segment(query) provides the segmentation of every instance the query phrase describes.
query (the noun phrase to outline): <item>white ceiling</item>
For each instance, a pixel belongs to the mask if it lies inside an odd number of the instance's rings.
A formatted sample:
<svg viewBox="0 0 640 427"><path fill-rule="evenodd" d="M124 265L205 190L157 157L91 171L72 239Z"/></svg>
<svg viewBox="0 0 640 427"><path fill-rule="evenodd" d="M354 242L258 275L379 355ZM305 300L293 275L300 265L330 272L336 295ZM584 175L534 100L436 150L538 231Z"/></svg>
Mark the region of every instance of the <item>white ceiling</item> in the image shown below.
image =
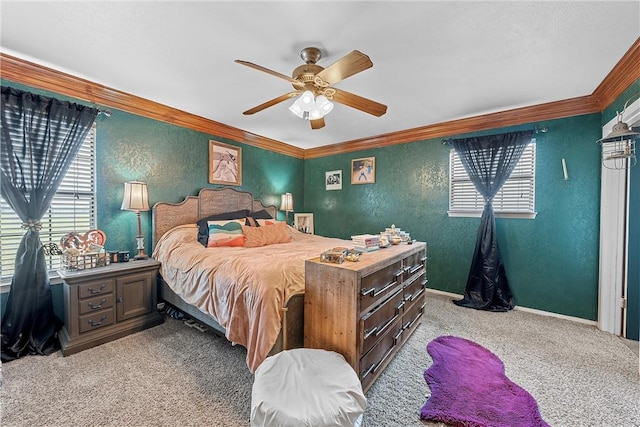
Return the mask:
<svg viewBox="0 0 640 427"><path fill-rule="evenodd" d="M147 1L137 2L83 1L1 1L1 46L3 52L234 127L305 149L445 122L451 120L577 97L591 94L640 35L640 1L496 1L374 1L333 2L319 1ZM370 56L374 66L334 86L387 105L389 111L379 118L339 104L326 118L326 128L311 131L308 123L292 115L287 109L289 100L248 117L241 112L292 90L289 82L233 62L239 58L287 75L303 62L298 53L306 46L319 47L324 54L318 64L326 67L354 49Z"/></svg>

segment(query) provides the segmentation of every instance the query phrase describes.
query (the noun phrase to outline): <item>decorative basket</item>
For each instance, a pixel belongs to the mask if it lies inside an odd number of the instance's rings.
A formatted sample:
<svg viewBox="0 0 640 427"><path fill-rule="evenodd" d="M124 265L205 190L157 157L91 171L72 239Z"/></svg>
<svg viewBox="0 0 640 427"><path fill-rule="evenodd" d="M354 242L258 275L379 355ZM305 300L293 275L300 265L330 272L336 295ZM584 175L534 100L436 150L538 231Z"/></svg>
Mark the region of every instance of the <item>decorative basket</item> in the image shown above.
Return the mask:
<svg viewBox="0 0 640 427"><path fill-rule="evenodd" d="M71 232L62 237L60 243L62 248L61 255L61 265L64 270L81 270L105 266L110 264L110 258L108 254L104 252L104 244L106 240L106 236L104 232L100 230L94 229L88 231L83 235L77 232Z"/></svg>
<svg viewBox="0 0 640 427"><path fill-rule="evenodd" d="M108 253L89 253L81 255L74 255L63 253L61 256L62 268L66 270L81 270L105 266L110 264L110 259Z"/></svg>

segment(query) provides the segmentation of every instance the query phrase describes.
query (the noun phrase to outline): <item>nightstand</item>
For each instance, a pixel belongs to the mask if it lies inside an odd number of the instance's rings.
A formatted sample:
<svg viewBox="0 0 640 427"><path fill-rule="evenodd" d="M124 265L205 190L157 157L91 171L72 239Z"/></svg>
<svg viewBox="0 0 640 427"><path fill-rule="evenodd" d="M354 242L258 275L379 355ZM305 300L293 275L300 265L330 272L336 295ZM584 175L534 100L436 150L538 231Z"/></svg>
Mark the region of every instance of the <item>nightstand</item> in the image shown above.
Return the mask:
<svg viewBox="0 0 640 427"><path fill-rule="evenodd" d="M63 283L64 313L64 326L59 333L63 356L66 356L163 323L164 319L157 309L157 279L160 262L151 259L111 264L107 266L75 271L58 271Z"/></svg>

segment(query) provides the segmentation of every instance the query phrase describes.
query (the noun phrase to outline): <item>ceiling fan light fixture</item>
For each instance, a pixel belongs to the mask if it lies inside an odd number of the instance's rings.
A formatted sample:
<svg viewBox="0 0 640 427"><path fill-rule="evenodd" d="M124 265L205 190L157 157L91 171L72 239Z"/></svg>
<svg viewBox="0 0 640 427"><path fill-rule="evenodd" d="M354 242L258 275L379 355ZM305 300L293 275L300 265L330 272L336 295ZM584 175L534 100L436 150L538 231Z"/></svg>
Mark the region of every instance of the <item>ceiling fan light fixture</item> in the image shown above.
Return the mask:
<svg viewBox="0 0 640 427"><path fill-rule="evenodd" d="M307 90L303 92L296 102L296 103L299 102L300 107L305 111L310 111L314 109L315 107L314 95L313 92Z"/></svg>
<svg viewBox="0 0 640 427"><path fill-rule="evenodd" d="M334 106L332 102L327 99L324 95L319 95L315 100L316 105L316 109L320 111L321 117L325 116L331 112Z"/></svg>

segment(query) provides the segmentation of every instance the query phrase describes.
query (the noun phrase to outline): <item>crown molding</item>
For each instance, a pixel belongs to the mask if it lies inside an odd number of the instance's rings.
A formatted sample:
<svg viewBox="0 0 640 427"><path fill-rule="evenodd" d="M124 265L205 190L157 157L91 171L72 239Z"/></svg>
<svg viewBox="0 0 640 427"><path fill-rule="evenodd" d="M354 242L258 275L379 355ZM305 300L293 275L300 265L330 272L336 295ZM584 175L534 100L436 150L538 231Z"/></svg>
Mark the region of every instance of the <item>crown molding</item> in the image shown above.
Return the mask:
<svg viewBox="0 0 640 427"><path fill-rule="evenodd" d="M445 122L305 150L179 110L21 59L0 52L0 78L65 95L98 105L114 108L138 115L236 141L293 157L307 159L425 140L490 129L599 112L606 108L640 77L640 36L591 95Z"/></svg>
<svg viewBox="0 0 640 427"><path fill-rule="evenodd" d="M290 156L300 158L304 158L304 150L285 143L267 138L208 119L173 108L130 94L46 67L0 52L0 77L7 80L37 88L72 97L96 105L113 108L134 114L198 131L215 136L229 139Z"/></svg>

